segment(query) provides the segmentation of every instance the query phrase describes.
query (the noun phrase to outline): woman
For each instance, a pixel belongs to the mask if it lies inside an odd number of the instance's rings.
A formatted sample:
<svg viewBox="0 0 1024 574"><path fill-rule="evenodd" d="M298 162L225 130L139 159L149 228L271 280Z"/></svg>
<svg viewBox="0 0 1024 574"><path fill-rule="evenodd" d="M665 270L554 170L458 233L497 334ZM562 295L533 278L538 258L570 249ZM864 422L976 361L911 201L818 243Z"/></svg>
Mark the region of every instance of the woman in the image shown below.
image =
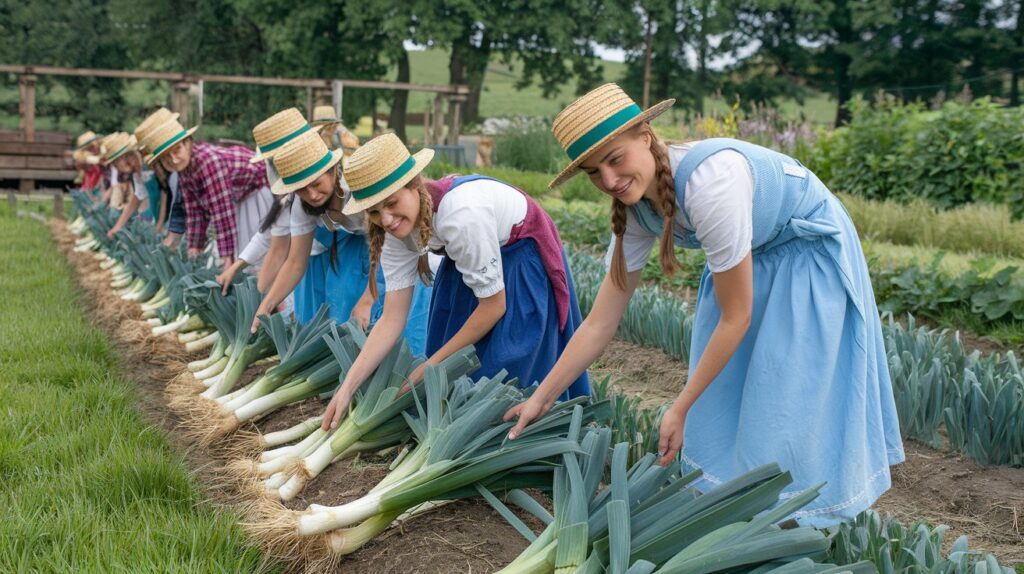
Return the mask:
<svg viewBox="0 0 1024 574"><path fill-rule="evenodd" d="M245 268L251 266L259 266L257 289L262 293L267 293L286 259L290 246L290 212L292 200L291 194L285 194L275 199L257 234L253 236L234 263L217 278L225 294L234 276ZM273 186L279 179L272 160L285 144L312 129L299 110L293 107L277 113L253 127L253 136L258 149L250 163L264 162L269 184Z"/></svg>
<svg viewBox="0 0 1024 574"><path fill-rule="evenodd" d="M161 193L161 204L160 215L157 221L157 232L167 232L163 242L167 247L175 248L185 232L186 217L184 207L184 201L178 186L178 174L164 169L160 162L153 162L151 166ZM135 138L138 143L138 151L145 155L144 159L148 165L153 150L148 148L146 144L150 134L153 130L167 121L177 119L179 114L162 107L152 113L135 128L134 132Z"/></svg>
<svg viewBox="0 0 1024 574"><path fill-rule="evenodd" d="M126 225L131 216L141 209L140 215L149 220L159 220L162 194L159 185L152 171L143 168L142 155L137 151L134 136L119 131L111 141L112 151L105 156L106 161L112 164L120 176L124 177L132 189L127 203L114 226L108 232L108 238L111 238Z"/></svg>
<svg viewBox="0 0 1024 574"><path fill-rule="evenodd" d="M331 317L340 323L354 317L365 330L381 312L369 280L371 276L366 236L362 218L346 216L341 212L347 198L339 164L343 151L329 150L315 131L308 131L290 142L273 158L274 166L280 177L273 188L274 193L280 195L293 193L290 224L291 242L287 257L270 290L264 297L257 315L272 312L288 294L294 292L295 316L301 322L308 322L323 304L328 304ZM425 346L425 319L429 290L422 286L417 289L417 309L420 317L410 322L404 333L413 354L422 354Z"/></svg>
<svg viewBox="0 0 1024 574"><path fill-rule="evenodd" d="M183 197L186 216L186 236L190 256L198 255L205 246L208 228L212 222L216 233L217 249L225 270L230 267L240 247L246 245L255 233L273 201L263 167L249 163L255 152L243 146L220 147L209 143L193 141L192 136L197 127L187 130L172 118L153 129L144 142L145 147L153 150L146 162L151 163L159 161L168 172L176 172L179 177L178 186Z"/></svg>
<svg viewBox="0 0 1024 574"><path fill-rule="evenodd" d="M827 480L821 496L794 517L815 526L834 524L868 508L890 485L889 466L904 459L877 309L857 233L840 203L812 173L787 156L739 140L713 139L686 146L664 146L648 123L674 103L671 99L643 112L617 85L607 84L579 98L556 117L552 128L572 162L551 184L554 188L582 170L597 188L612 197L613 238L608 257L610 267L589 316L536 393L506 414L506 420L519 417L510 439L547 410L564 387L599 356L615 332L653 245L660 238L660 263L666 274L676 269L673 245L703 249L708 257L697 298L688 382L662 419L660 430L660 463L667 466L681 450L685 465L703 469L702 486L713 487L761 464L777 462L795 476L791 493Z"/></svg>
<svg viewBox="0 0 1024 574"><path fill-rule="evenodd" d="M416 279L431 280L426 254L431 251L445 254L436 275L428 322L427 362L411 375L413 382L420 380L425 364L436 364L468 345L474 345L482 365L476 375L491 376L504 368L525 387L542 378L558 358L581 320L572 280L557 229L538 203L521 191L498 180L476 175L429 181L419 175L435 153L428 148L411 155L395 134L384 134L360 147L347 161L344 172L354 197L343 210L347 216L367 212L371 267L383 266L386 289L382 316L325 412L324 427L336 427L356 389L377 367L394 344L406 320ZM590 394L587 374L577 373L563 398Z"/></svg>

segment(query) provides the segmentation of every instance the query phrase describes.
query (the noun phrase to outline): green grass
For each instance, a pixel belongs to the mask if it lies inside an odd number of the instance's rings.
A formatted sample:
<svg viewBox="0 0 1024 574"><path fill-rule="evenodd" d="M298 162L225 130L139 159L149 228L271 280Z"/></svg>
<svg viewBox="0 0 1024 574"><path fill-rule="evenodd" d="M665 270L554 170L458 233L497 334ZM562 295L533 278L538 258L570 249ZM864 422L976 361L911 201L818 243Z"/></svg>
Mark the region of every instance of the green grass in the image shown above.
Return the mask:
<svg viewBox="0 0 1024 574"><path fill-rule="evenodd" d="M889 201L880 201L847 194L839 194L863 238L900 245L914 245L934 248L967 255L993 255L1007 257L1024 257L1024 221L1012 221L1007 206L977 203L946 210L938 210L923 200L905 204Z"/></svg>
<svg viewBox="0 0 1024 574"><path fill-rule="evenodd" d="M101 332L86 319L68 267L52 243L47 229L34 220L13 218L5 206L0 214L0 287L5 295L0 308L0 477L4 485L0 492L0 572L250 572L260 570L261 555L247 543L236 517L218 511L202 499L189 473L160 432L145 423L136 410L133 386L123 378L115 353Z"/></svg>

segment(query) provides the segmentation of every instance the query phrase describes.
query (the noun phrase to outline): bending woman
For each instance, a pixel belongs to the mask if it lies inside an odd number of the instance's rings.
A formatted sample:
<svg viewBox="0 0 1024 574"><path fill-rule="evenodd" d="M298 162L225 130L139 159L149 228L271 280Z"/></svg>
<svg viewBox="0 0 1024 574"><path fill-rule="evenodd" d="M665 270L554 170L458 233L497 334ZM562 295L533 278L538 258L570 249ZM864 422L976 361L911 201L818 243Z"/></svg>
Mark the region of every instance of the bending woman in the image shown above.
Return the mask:
<svg viewBox="0 0 1024 574"><path fill-rule="evenodd" d="M705 250L707 261L697 296L687 384L661 420L659 449L663 466L671 463L681 450L684 465L703 469L703 487L713 487L759 465L775 462L795 476L790 493L827 481L820 497L794 516L814 526L834 524L867 509L890 485L889 466L904 459L879 318L861 246L854 225L836 197L798 161L768 149L733 139L710 139L688 146L664 146L648 122L673 104L670 99L643 112L617 85L607 84L579 98L556 117L552 128L572 162L551 185L555 187L582 170L599 190L611 196L613 238L608 253L609 269L591 311L562 357L531 398L508 412L505 420L519 417L510 439L547 410L564 389L599 356L615 332L654 244L660 237L660 263L665 274L676 270L675 246Z"/></svg>
<svg viewBox="0 0 1024 574"><path fill-rule="evenodd" d="M540 380L557 360L581 320L572 279L557 230L538 203L521 191L501 181L476 175L429 181L419 175L433 157L433 150L424 149L411 156L397 136L387 133L363 145L347 160L345 174L354 198L343 209L349 215L367 212L371 267L383 266L386 289L382 316L325 413L324 428L337 425L355 391L376 368L395 344L408 316L416 280L433 281L434 291L428 319L427 362L411 375L414 383L421 378L425 364L436 364L467 345L475 345L482 365L476 375L490 376L505 368L523 387ZM579 372L559 395L566 397L590 394L587 375ZM427 258L430 251L445 254L434 279L431 275Z"/></svg>
<svg viewBox="0 0 1024 574"><path fill-rule="evenodd" d="M315 131L307 131L282 147L272 160L280 178L271 189L276 195L294 193L291 209L290 227L291 239L287 257L259 308L257 315L272 312L288 294L294 292L296 318L301 322L309 321L323 303L329 305L331 317L340 322L356 317L366 329L381 311L370 288L370 265L366 236L362 218L343 215L346 196L339 163L343 152L329 150ZM417 290L419 318L408 325L405 335L414 353L422 355L425 344L426 310L430 290L421 285Z"/></svg>

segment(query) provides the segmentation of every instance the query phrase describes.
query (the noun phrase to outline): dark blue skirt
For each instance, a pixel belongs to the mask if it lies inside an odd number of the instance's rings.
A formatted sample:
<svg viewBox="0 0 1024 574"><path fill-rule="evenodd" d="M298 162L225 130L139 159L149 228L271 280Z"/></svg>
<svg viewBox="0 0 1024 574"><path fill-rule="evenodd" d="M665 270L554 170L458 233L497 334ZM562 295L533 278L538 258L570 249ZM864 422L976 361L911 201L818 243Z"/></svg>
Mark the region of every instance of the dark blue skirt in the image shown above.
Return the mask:
<svg viewBox="0 0 1024 574"><path fill-rule="evenodd" d="M559 315L553 291L535 242L530 239L523 239L501 249L507 311L490 332L475 345L482 366L472 377L492 376L504 368L510 376L518 378L520 388L541 382L554 365L582 320L568 263L563 252L568 283L570 304L565 330L559 331ZM478 305L478 300L450 259L444 257L435 278L427 333L427 356L432 355L461 328ZM561 400L590 394L588 374L584 372L559 399Z"/></svg>

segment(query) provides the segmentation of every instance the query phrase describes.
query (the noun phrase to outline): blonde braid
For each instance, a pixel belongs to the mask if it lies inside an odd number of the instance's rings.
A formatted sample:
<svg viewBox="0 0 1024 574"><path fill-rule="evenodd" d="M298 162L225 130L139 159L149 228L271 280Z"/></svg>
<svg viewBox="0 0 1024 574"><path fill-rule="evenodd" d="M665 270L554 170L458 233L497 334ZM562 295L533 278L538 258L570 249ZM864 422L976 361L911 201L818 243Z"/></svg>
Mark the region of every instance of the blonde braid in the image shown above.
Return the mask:
<svg viewBox="0 0 1024 574"><path fill-rule="evenodd" d="M376 271L380 261L382 251L386 233L383 227L367 220L367 238L370 262L368 284L371 295L376 300L378 296L377 275Z"/></svg>
<svg viewBox="0 0 1024 574"><path fill-rule="evenodd" d="M432 236L433 203L432 198L425 186L422 177L416 176L413 183L419 195L420 201L420 212L418 220L419 230L419 242L422 249L426 249ZM417 265L417 270L424 284L431 285L433 281L433 275L429 265L429 261L427 253L423 253L419 258Z"/></svg>

